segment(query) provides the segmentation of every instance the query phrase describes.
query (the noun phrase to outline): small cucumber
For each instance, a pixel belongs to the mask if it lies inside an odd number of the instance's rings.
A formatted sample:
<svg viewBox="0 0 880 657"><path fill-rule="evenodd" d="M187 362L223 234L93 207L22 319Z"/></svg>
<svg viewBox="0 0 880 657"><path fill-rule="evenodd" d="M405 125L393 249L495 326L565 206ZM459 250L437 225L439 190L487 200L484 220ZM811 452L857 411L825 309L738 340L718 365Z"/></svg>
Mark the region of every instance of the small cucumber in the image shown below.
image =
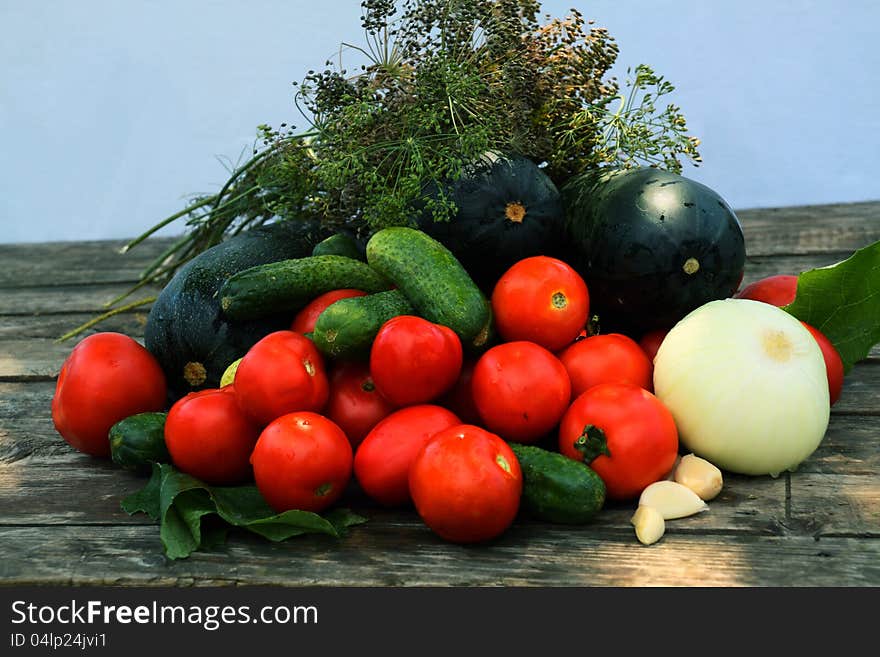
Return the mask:
<svg viewBox="0 0 880 657"><path fill-rule="evenodd" d="M294 312L319 295L332 290L344 288L355 288L368 292L378 292L391 287L388 281L365 263L348 257L336 255L319 255L270 263L247 269L232 276L224 284L219 293L222 311L229 317L236 320L248 319L277 314L285 311Z"/></svg>
<svg viewBox="0 0 880 657"><path fill-rule="evenodd" d="M312 252L312 256L327 255L339 255L362 261L365 260L364 248L351 236L345 233L336 233L318 243L314 248Z"/></svg>
<svg viewBox="0 0 880 657"><path fill-rule="evenodd" d="M167 414L160 412L147 412L131 416L114 424L109 431L109 436L112 461L123 468L141 473L149 473L152 462L165 463L171 462L164 438L164 427Z"/></svg>
<svg viewBox="0 0 880 657"><path fill-rule="evenodd" d="M365 296L342 299L333 303L319 315L311 338L321 352L328 357L346 359L367 357L374 338L383 324L393 317L415 313L413 307L400 290L390 290Z"/></svg>
<svg viewBox="0 0 880 657"><path fill-rule="evenodd" d="M520 464L523 476L522 507L538 518L549 522L565 524L583 524L589 522L603 507L606 496L606 487L599 475L586 465L558 453L545 450L535 446L509 443Z"/></svg>
<svg viewBox="0 0 880 657"><path fill-rule="evenodd" d="M371 267L394 283L411 303L419 316L450 328L457 333L466 349L484 348L490 340L492 320L490 305L485 296L451 252L439 242L420 230L404 227L390 227L376 232L367 243L367 261Z"/></svg>

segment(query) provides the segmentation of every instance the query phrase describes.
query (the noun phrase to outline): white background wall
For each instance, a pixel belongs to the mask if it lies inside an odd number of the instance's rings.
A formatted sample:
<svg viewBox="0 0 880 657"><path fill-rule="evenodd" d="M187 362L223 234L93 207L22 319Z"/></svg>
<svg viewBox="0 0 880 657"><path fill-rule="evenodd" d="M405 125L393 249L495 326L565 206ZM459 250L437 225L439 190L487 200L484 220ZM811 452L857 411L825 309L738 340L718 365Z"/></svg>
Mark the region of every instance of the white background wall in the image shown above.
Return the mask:
<svg viewBox="0 0 880 657"><path fill-rule="evenodd" d="M228 172L220 161L235 162L250 155L258 123L298 122L291 83L322 64L342 40L361 40L357 0L248 0L0 0L0 242L117 238L134 235L182 207L190 194L216 191ZM590 0L544 0L545 11L561 16L572 3L609 30L621 46L617 72L621 78L627 66L647 62L678 87L674 100L683 107L692 133L702 137L704 164L684 173L716 189L736 208L806 204L880 199L880 43L880 3L870 0ZM179 224L163 234L183 231Z"/></svg>

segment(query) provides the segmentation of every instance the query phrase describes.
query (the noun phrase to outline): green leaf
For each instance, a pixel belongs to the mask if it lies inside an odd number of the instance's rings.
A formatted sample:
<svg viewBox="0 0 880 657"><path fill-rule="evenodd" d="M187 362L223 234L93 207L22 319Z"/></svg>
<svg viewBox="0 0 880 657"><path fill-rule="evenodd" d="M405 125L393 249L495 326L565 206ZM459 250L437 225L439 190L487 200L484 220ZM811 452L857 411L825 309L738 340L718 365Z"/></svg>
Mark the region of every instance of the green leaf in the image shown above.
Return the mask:
<svg viewBox="0 0 880 657"><path fill-rule="evenodd" d="M215 509L207 492L203 490L192 489L179 493L167 508L163 510L160 527L160 537L167 556L171 559L184 558L202 545L201 521L203 516L214 513Z"/></svg>
<svg viewBox="0 0 880 657"><path fill-rule="evenodd" d="M276 515L254 485L228 487L210 486L165 464L153 465L153 474L143 489L122 500L122 508L130 514L141 512L160 522L160 537L166 556L171 559L185 558L197 549L207 549L223 543L229 530L234 527L243 528L273 541L279 541L303 534L323 533L337 538L343 536L349 526L366 522L365 518L345 509L335 509L322 516L308 511L292 510Z"/></svg>
<svg viewBox="0 0 880 657"><path fill-rule="evenodd" d="M145 513L153 520L158 520L160 515L160 509L159 496L161 485L162 473L161 468L158 464L152 463L152 476L143 489L132 494L123 499L121 503L121 508L130 515L140 512Z"/></svg>
<svg viewBox="0 0 880 657"><path fill-rule="evenodd" d="M263 536L269 540L278 541L294 536L306 533L324 533L336 537L340 536L333 524L316 514L311 512L296 510L290 510L280 514L248 523L247 528L252 531Z"/></svg>
<svg viewBox="0 0 880 657"><path fill-rule="evenodd" d="M248 486L222 487L215 487L211 488L213 500L221 517L230 524L236 526L245 526L249 523L276 515L253 484Z"/></svg>
<svg viewBox="0 0 880 657"><path fill-rule="evenodd" d="M835 265L803 272L798 276L796 299L784 309L801 321L806 322L820 331L830 340L840 354L846 373L858 361L866 357L872 347L880 341L880 241L858 250L849 258Z"/></svg>

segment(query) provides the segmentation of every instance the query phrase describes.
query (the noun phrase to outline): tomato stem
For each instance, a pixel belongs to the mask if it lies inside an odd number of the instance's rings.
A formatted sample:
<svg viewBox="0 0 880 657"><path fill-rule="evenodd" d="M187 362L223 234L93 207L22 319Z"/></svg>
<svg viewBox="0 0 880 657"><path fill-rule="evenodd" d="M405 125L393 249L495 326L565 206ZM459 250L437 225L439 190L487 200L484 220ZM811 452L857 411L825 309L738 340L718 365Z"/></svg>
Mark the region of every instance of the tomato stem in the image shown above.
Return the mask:
<svg viewBox="0 0 880 657"><path fill-rule="evenodd" d="M588 465L596 458L600 455L611 456L607 443L604 431L600 428L593 425L586 425L581 435L574 441L574 449L581 453L583 462Z"/></svg>

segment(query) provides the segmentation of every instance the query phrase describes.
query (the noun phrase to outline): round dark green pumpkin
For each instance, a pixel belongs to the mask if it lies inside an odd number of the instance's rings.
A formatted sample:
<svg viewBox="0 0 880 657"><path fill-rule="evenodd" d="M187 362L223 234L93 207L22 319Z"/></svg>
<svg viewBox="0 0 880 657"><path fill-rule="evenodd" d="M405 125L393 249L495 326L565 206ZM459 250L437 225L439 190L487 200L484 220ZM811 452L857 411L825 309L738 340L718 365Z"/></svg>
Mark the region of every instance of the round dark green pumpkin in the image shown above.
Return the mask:
<svg viewBox="0 0 880 657"><path fill-rule="evenodd" d="M270 332L289 328L291 317L286 314L256 320L234 321L224 316L221 310L218 290L231 275L252 267L275 261L309 256L316 244L331 233L316 220L289 220L245 231L205 251L179 269L157 298L150 311L145 330L145 346L156 358L166 373L170 402L196 390L218 387L223 373L229 364L243 356L252 345Z"/></svg>
<svg viewBox="0 0 880 657"><path fill-rule="evenodd" d="M446 246L457 258L480 287L488 294L503 273L518 260L535 255L555 254L563 226L563 206L559 191L545 172L528 158L514 156L487 160L472 168L444 189L444 193L455 204L456 212L448 221L435 221L429 212L423 210L417 224L420 228Z"/></svg>
<svg viewBox="0 0 880 657"><path fill-rule="evenodd" d="M586 280L590 292L591 311L599 315L603 332L613 329L637 332L653 328L670 327L692 310L712 300L730 297L742 281L745 259L744 235L735 213L718 193L703 184L670 172L645 167L576 178L565 187L567 251L566 259Z"/></svg>

